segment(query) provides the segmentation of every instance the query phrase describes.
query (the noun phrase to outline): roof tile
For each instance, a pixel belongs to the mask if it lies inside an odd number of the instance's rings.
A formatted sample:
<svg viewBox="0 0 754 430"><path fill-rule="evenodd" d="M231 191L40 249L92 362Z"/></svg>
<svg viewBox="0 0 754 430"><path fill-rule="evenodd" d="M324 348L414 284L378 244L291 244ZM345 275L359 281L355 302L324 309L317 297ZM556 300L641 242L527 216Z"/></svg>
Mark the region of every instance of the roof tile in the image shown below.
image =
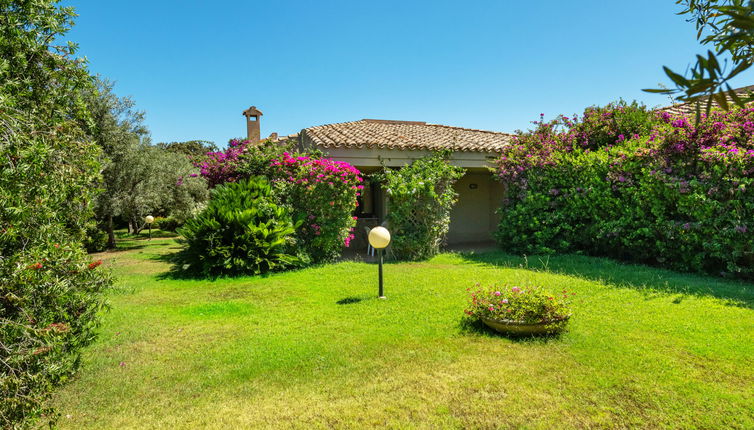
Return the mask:
<svg viewBox="0 0 754 430"><path fill-rule="evenodd" d="M448 149L454 151L479 152L496 152L509 144L513 135L506 133L447 126L414 121L399 121L364 119L357 121L322 125L308 128L303 130L304 141L323 148L378 148L408 150L437 150Z"/></svg>

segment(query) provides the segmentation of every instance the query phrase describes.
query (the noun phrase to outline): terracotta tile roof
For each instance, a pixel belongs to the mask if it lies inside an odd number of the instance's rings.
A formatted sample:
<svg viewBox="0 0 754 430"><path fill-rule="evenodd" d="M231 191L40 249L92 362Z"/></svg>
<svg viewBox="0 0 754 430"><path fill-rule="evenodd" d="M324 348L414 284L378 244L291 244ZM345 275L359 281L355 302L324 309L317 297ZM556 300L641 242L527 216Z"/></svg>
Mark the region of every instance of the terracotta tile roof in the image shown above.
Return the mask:
<svg viewBox="0 0 754 430"><path fill-rule="evenodd" d="M494 152L509 144L513 135L505 133L447 126L414 121L399 121L365 119L357 121L331 124L312 127L302 130L302 143L324 148L378 148L408 150L434 150L449 149L453 151L482 152Z"/></svg>
<svg viewBox="0 0 754 430"><path fill-rule="evenodd" d="M657 110L667 112L676 115L695 116L697 107L698 105L703 113L706 108L707 98L697 100L684 103L679 103L669 106L660 108ZM754 85L734 89L737 95L742 97L754 92ZM733 103L730 97L726 97L729 103ZM713 101L713 108L717 106Z"/></svg>

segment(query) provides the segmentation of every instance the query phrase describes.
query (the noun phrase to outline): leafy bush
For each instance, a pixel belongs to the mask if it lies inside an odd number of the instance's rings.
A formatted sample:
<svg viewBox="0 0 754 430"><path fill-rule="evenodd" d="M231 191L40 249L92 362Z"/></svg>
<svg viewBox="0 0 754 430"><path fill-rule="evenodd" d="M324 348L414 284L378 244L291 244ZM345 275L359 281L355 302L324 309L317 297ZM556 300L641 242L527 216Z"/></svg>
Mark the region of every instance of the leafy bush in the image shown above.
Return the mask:
<svg viewBox="0 0 754 430"><path fill-rule="evenodd" d="M178 256L179 261L187 271L206 276L229 275L256 275L287 268L301 264L301 259L293 254L295 226L288 210L276 204L271 192L271 186L266 179L258 177L225 184L214 189L208 206L196 217L187 221L183 227L178 230L183 236L184 249Z"/></svg>
<svg viewBox="0 0 754 430"><path fill-rule="evenodd" d="M91 262L82 246L88 223L92 215L90 205L99 168L97 147L83 140L79 128L73 123L60 123L49 129L45 122L0 107L0 159L2 163L0 170L0 364L0 428L21 427L45 412L52 419L51 411L43 406L53 387L66 380L79 366L79 350L93 340L98 322L98 312L105 306L101 293L112 284L110 278L99 266L99 262Z"/></svg>
<svg viewBox="0 0 754 430"><path fill-rule="evenodd" d="M354 236L352 232L355 225L353 214L362 185L363 180L359 171L349 164L322 157L321 152L295 153L293 143L265 141L252 146L246 141L232 140L228 149L223 152L211 153L207 159L197 163L202 175L213 186L255 176L263 176L269 178L273 186L273 196L276 203L289 209L293 217L303 221L296 229L297 242L304 260L313 263L332 261L340 255L344 246L348 246Z"/></svg>
<svg viewBox="0 0 754 430"><path fill-rule="evenodd" d="M750 278L754 273L754 183L754 109L714 112L694 125L686 118L648 111L645 107L621 103L602 108L587 109L583 120L564 118L548 123L540 123L534 131L519 135L516 143L506 150L498 162L498 175L509 187L509 196L502 209L497 237L503 248L520 253L581 252L667 266L673 269L731 273ZM616 118L628 118L632 121L617 122ZM630 124L624 129L614 124Z"/></svg>
<svg viewBox="0 0 754 430"><path fill-rule="evenodd" d="M155 218L153 225L154 228L164 231L175 232L183 225L183 222L171 216L169 217L159 217Z"/></svg>
<svg viewBox="0 0 754 430"><path fill-rule="evenodd" d="M448 232L450 221L450 212L457 199L457 195L452 185L464 174L464 170L449 163L449 152L435 154L419 159L400 169L385 169L381 176L389 201L390 210L387 216L393 239L391 246L396 257L400 259L417 260L429 258L437 254Z"/></svg>
<svg viewBox="0 0 754 430"><path fill-rule="evenodd" d="M83 136L90 133L91 117L79 93L92 84L84 60L75 58L76 45L65 41L64 36L75 16L71 7L59 7L55 1L11 1L0 2L0 429L29 427L44 413L51 425L56 415L45 404L53 388L66 380L78 367L81 348L93 340L100 310L104 307L102 292L111 285L111 279L97 262L91 262L82 245L92 214L91 207L101 166L99 149Z"/></svg>
<svg viewBox="0 0 754 430"><path fill-rule="evenodd" d="M344 246L348 247L354 236L352 232L357 220L353 215L357 203L357 199L363 186L360 172L348 163L336 161L328 158L315 158L305 155L294 155L284 152L282 157L271 161L273 179L280 200L292 208L295 217L304 221L296 233L300 245L314 263L332 261L340 255Z"/></svg>
<svg viewBox="0 0 754 430"><path fill-rule="evenodd" d="M528 323L546 323L553 322L557 324L566 324L562 320L570 315L569 299L574 293L570 293L564 290L559 294L553 294L540 287L514 287L492 288L470 291L469 303L465 313L470 316L478 318L483 318L501 321L512 321Z"/></svg>
<svg viewBox="0 0 754 430"><path fill-rule="evenodd" d="M108 235L104 229L99 226L94 222L90 222L86 230L86 235L83 241L83 245L87 252L100 252L106 250L108 247Z"/></svg>

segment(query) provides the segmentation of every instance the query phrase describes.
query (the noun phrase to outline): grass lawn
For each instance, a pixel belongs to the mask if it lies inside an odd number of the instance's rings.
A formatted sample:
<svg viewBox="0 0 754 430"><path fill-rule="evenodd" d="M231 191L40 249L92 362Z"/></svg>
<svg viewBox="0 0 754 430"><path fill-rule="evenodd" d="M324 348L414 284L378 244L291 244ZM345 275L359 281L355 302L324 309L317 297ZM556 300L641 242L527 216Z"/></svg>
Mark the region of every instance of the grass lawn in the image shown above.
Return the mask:
<svg viewBox="0 0 754 430"><path fill-rule="evenodd" d="M358 427L437 428L754 428L754 285L578 256L524 259L500 253L441 255L427 262L392 264L385 266L386 302L376 299L376 265L348 262L258 278L207 280L171 279L165 256L178 250L173 239L121 241L122 251L101 254L120 279L120 289L109 296L112 308L105 316L99 340L86 350L79 376L57 392L53 404L61 414L61 428L353 428ZM566 288L576 292L570 330L557 339L512 340L487 331L464 328L459 324L466 301L466 288L476 284L544 285L558 291Z"/></svg>

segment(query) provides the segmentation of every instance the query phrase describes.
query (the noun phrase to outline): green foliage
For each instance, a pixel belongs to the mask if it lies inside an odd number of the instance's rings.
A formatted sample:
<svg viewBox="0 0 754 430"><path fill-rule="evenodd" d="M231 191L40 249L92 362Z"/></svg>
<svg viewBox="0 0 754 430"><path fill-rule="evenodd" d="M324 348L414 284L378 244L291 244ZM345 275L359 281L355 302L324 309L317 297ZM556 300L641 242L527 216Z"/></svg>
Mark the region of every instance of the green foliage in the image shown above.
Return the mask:
<svg viewBox="0 0 754 430"><path fill-rule="evenodd" d="M695 125L686 118L657 113L646 117L646 124L633 135L613 134L605 133L618 110L644 109L619 105L604 109L589 109L582 121L575 120L558 132L545 132L554 129L555 123L541 124L536 130L521 135L504 153L498 162L500 178L509 185L509 195L502 209L497 238L503 248L519 253L583 252L686 270L728 274L750 278L754 273L754 238L751 221L754 217L753 173L754 169L754 109L716 111ZM603 146L581 144L595 141L596 134ZM641 117L642 113L638 112L630 116Z"/></svg>
<svg viewBox="0 0 754 430"><path fill-rule="evenodd" d="M183 221L171 216L172 217L156 217L153 223L153 227L163 231L175 232L185 223Z"/></svg>
<svg viewBox="0 0 754 430"><path fill-rule="evenodd" d="M471 291L468 305L465 313L472 317L496 320L503 320L530 323L544 323L565 324L564 319L570 315L569 298L575 294L564 290L557 294L551 293L540 287L528 287L506 286L501 288L491 287L486 289Z"/></svg>
<svg viewBox="0 0 754 430"><path fill-rule="evenodd" d="M296 236L302 249L314 263L333 261L341 255L344 246L348 247L354 236L352 232L356 222L353 212L357 204L357 197L363 187L361 173L350 164L312 155L294 154L284 152L281 157L271 162L271 173L275 186L275 193L281 202L291 208L295 218L303 221L297 229Z"/></svg>
<svg viewBox="0 0 754 430"><path fill-rule="evenodd" d="M88 110L83 101L79 91L91 87L92 79L85 66L85 59L74 57L78 46L71 42L55 45L72 26L75 15L72 7L57 7L58 0L0 0L0 104L18 111L36 115L53 123L62 120L76 120L85 125L88 120Z"/></svg>
<svg viewBox="0 0 754 430"><path fill-rule="evenodd" d="M83 241L84 248L90 253L105 251L109 246L109 239L105 228L92 221L88 225L86 231L86 236Z"/></svg>
<svg viewBox="0 0 754 430"><path fill-rule="evenodd" d="M450 212L457 199L457 194L453 188L454 183L464 175L464 169L449 164L450 152L435 154L419 159L400 169L385 168L380 176L389 199L389 211L387 217L392 238L391 246L396 258L408 260L419 260L429 258L437 254L449 230Z"/></svg>
<svg viewBox="0 0 754 430"><path fill-rule="evenodd" d="M671 89L664 88L644 90L648 92L667 94L681 94L677 99L684 102L697 102L697 121L699 120L703 102L705 114L709 114L714 105L726 111L733 106L743 107L754 99L753 94L737 94L728 82L750 68L754 62L754 0L677 0L676 3L685 7L679 14L690 16L689 21L694 21L697 29L697 39L704 45L712 45L715 51L708 50L706 55L696 55L696 62L685 76L664 66L664 71L675 87ZM731 67L727 68L728 61L722 59L729 56Z"/></svg>
<svg viewBox="0 0 754 430"><path fill-rule="evenodd" d="M185 155L187 157L191 160L199 160L206 157L207 153L217 151L218 149L214 142L202 140L189 140L191 141L158 143L157 146L168 151Z"/></svg>
<svg viewBox="0 0 754 430"><path fill-rule="evenodd" d="M354 236L352 232L355 225L353 214L360 191L363 187L361 173L350 164L325 158L320 151L296 152L296 145L294 141L275 142L267 141L253 144L233 139L226 151L212 154L205 160L197 164L210 185L225 183L252 176L263 176L269 178L273 185L273 194L278 204L287 207L295 219L302 220L297 229L296 236L300 251L309 263L331 262L341 255L344 246L348 247Z"/></svg>
<svg viewBox="0 0 754 430"><path fill-rule="evenodd" d="M111 285L110 277L99 268L99 262L90 262L82 246L92 215L91 206L100 172L100 150L84 137L90 132L91 118L82 96L93 82L83 60L74 58L76 45L54 46L72 25L72 8L57 7L56 1L28 1L0 0L0 428L22 428L30 425L43 413L52 422L56 414L44 405L53 388L67 379L77 369L81 348L92 341L103 304L102 292Z"/></svg>
<svg viewBox="0 0 754 430"><path fill-rule="evenodd" d="M104 151L103 190L97 197L96 214L109 233L110 247L114 246L113 217L121 217L127 220L133 231L138 233L144 226L145 215L169 215L181 221L193 216L208 198L207 182L198 176L195 168L185 152L204 144L195 142L176 143L164 145L152 145L146 137L147 131L143 124L143 113L134 110L134 103L131 99L117 97L112 90L112 84L105 80L97 80L97 86L86 93L86 101L92 113L91 136Z"/></svg>
<svg viewBox="0 0 754 430"><path fill-rule="evenodd" d="M271 194L271 186L265 178L257 177L223 185L213 189L211 199L207 207L194 218L188 220L178 232L183 235L184 249L179 258L179 262L186 271L205 276L232 275L258 275L295 266L300 263L300 259L293 254L295 226L287 209L277 205Z"/></svg>
<svg viewBox="0 0 754 430"><path fill-rule="evenodd" d="M0 164L0 319L0 428L20 427L45 411L52 418L51 412L43 406L52 388L65 380L78 366L80 348L91 342L103 302L101 292L111 284L109 276L90 262L81 245L91 216L90 202L94 191L91 185L98 176L98 148L82 139L82 133L74 122L60 122L53 128L47 127L42 121L34 122L25 115L0 108Z"/></svg>

